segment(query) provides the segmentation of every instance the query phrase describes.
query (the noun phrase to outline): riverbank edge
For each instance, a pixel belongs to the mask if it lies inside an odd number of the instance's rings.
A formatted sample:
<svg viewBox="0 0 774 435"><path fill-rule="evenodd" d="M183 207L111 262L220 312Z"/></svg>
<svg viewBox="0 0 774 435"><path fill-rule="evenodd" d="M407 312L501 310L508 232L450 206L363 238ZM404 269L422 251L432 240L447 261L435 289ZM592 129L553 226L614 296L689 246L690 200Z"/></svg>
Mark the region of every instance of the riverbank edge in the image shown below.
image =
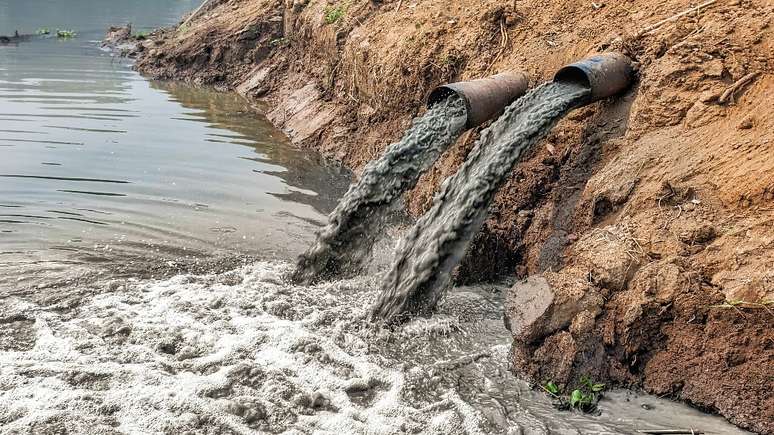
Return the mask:
<svg viewBox="0 0 774 435"><path fill-rule="evenodd" d="M625 30L633 20L656 22L691 5L675 0L656 6L634 1L631 10L578 5L537 8L527 0L514 7L496 2L465 2L457 10L432 2L411 8L398 2L352 2L323 4L250 0L241 2L213 1L183 28L155 32L138 50L137 70L151 78L180 80L232 90L269 103L268 118L300 146L310 148L357 170L396 139L422 107L425 94L437 84L513 69L526 70L537 83L563 64L597 50L621 49L639 62L641 81L629 95L574 112L517 170L497 198L492 215L459 272L458 280L464 283L512 273L531 278L510 293L505 323L514 335L514 370L536 383L551 381L568 387L584 376L683 400L709 412L717 412L739 426L766 434L774 430L771 363L774 359L768 262L772 259L771 164L764 161L773 119L761 109L771 105L772 77L764 74L742 90L733 105L719 102L726 90L753 71L771 71L770 36L764 33L772 16L754 8L729 5L706 11L689 25L677 24L655 34L636 39ZM426 210L441 181L454 172L472 146L476 131L462 138L406 198L408 210L415 216ZM734 29L735 21L745 22L752 31Z"/></svg>

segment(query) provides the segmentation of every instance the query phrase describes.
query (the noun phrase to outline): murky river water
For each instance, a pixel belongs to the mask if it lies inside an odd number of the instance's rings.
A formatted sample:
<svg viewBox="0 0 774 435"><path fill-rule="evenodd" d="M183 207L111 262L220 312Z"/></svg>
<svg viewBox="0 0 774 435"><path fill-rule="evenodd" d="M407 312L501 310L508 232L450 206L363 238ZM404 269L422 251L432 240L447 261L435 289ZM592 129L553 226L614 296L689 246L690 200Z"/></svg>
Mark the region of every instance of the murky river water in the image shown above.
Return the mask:
<svg viewBox="0 0 774 435"><path fill-rule="evenodd" d="M147 82L131 70L131 65L97 48L108 24L134 22L136 30L173 23L196 3L192 1L133 1L125 2L1 0L0 5L0 34L33 33L39 28L76 30L76 39L39 38L0 50L0 262L10 267L25 265L54 270L65 264L97 263L155 252L154 257L168 262L183 257L209 256L218 251L291 259L310 242L313 231L330 211L347 183L341 171L323 167L315 156L294 150L272 126L256 115L241 97L176 85Z"/></svg>
<svg viewBox="0 0 774 435"><path fill-rule="evenodd" d="M598 415L556 412L545 397L508 372L509 338L501 323L502 287L484 286L454 290L432 319L418 319L392 331L372 327L364 320L377 291L378 277L372 276L314 286L293 286L284 280L295 256L302 252L344 191L349 177L310 154L296 150L240 97L172 84L146 82L126 63L97 48L107 26L132 21L136 30L174 23L199 2L191 0L90 1L86 0L0 0L0 34L31 33L42 27L76 30L76 39L39 38L0 49L0 433L250 433L256 431L302 433L632 433L639 428L695 428L714 433L740 433L724 421L667 401L626 392L610 392Z"/></svg>

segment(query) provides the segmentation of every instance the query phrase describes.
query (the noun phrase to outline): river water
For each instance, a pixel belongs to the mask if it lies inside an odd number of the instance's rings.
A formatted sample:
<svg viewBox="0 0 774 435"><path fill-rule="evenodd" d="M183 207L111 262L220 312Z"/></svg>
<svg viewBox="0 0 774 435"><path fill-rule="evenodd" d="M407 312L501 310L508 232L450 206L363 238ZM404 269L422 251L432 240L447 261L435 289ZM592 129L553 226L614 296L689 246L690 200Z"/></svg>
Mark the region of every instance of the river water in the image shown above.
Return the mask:
<svg viewBox="0 0 774 435"><path fill-rule="evenodd" d="M89 1L85 0L0 0L0 34L31 33L41 27L71 29L79 34L73 39L39 38L0 50L0 433L439 433L523 433L527 434L632 433L639 428L694 428L715 433L741 433L722 420L665 400L621 391L609 392L598 416L555 411L547 399L507 371L510 341L501 321L503 287L486 285L452 290L431 319L419 318L389 331L368 324L368 308L378 293L379 274L311 286L295 286L286 281L295 257L307 248L346 188L348 175L293 147L240 97L173 84L147 82L131 70L131 65L97 48L107 25L131 22L140 30L175 23L182 14L198 5L192 0Z"/></svg>
<svg viewBox="0 0 774 435"><path fill-rule="evenodd" d="M133 22L137 31L175 22L196 4L193 0L108 2L84 1L0 0L0 34L35 33L38 28L75 30L79 35L70 41L47 37L0 48L0 201L0 262L8 267L55 271L100 263L109 267L116 258L143 258L150 252L164 262L212 256L216 252L291 259L314 239L310 236L332 209L348 182L341 170L324 167L316 156L294 150L280 132L254 113L241 97L177 85L147 82L131 69L131 65L99 49L97 42L110 24ZM34 285L50 285L33 276L15 277L35 280Z"/></svg>

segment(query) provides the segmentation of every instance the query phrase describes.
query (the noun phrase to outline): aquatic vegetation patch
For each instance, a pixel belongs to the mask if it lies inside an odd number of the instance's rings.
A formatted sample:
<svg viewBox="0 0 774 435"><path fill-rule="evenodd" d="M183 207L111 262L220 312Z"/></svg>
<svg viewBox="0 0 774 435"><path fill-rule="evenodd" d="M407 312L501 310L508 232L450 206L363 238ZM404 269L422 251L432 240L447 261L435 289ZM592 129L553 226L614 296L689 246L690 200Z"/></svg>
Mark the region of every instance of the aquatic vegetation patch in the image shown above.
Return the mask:
<svg viewBox="0 0 774 435"><path fill-rule="evenodd" d="M554 405L557 409L564 410L574 409L587 413L596 411L598 402L601 399L606 388L606 384L594 382L589 376L581 376L579 385L567 394L563 394L563 392L555 382L550 381L540 387L555 400Z"/></svg>
<svg viewBox="0 0 774 435"><path fill-rule="evenodd" d="M56 34L57 38L62 39L71 39L76 37L77 35L78 34L74 31L69 29L57 29Z"/></svg>

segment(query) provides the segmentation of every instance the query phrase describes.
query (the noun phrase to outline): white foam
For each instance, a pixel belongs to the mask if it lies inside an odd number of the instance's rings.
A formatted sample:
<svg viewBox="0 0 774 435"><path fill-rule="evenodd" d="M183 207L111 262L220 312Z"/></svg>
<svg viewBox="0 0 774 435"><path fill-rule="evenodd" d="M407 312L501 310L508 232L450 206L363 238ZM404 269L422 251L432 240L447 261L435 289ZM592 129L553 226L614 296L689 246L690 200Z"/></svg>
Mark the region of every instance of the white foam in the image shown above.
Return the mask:
<svg viewBox="0 0 774 435"><path fill-rule="evenodd" d="M360 319L365 316L371 292L350 290L374 287L374 283L364 279L313 287L290 287L281 278L289 270L286 264L261 262L225 276L179 276L165 281L132 283L126 288L86 298L74 313L63 314L25 305L22 310L35 313L36 342L29 351L0 351L0 422L6 432L62 427L79 433L112 429L127 433L180 432L184 431L249 433L254 431L388 434L422 427L447 432L463 426L456 411L426 413L401 400L405 377L400 367L387 368L379 364L380 358L369 354L368 333ZM371 396L367 403L358 403L346 391L352 390ZM465 419L475 418L470 410L465 410ZM449 326L443 321L435 329Z"/></svg>
<svg viewBox="0 0 774 435"><path fill-rule="evenodd" d="M25 319L23 325L34 323L34 336L26 329L17 345L7 346L8 330L0 330L6 347L24 350L0 350L0 433L194 433L249 433L392 434L399 433L460 434L495 433L618 433L661 422L663 427L684 414L683 424L716 429L724 422L651 397L644 397L657 410L637 413L627 398L605 403L602 417L556 412L547 399L509 373L509 337L502 327L499 305L487 305L488 295L461 289L451 293L432 319L415 319L398 329L376 328L363 321L377 290L375 278L361 278L311 287L294 287L282 281L289 264L262 262L232 272L203 276L179 276L163 281L128 281L124 286L107 283L104 293L85 292L79 306L71 311L40 307L20 299L0 300L0 319Z"/></svg>

